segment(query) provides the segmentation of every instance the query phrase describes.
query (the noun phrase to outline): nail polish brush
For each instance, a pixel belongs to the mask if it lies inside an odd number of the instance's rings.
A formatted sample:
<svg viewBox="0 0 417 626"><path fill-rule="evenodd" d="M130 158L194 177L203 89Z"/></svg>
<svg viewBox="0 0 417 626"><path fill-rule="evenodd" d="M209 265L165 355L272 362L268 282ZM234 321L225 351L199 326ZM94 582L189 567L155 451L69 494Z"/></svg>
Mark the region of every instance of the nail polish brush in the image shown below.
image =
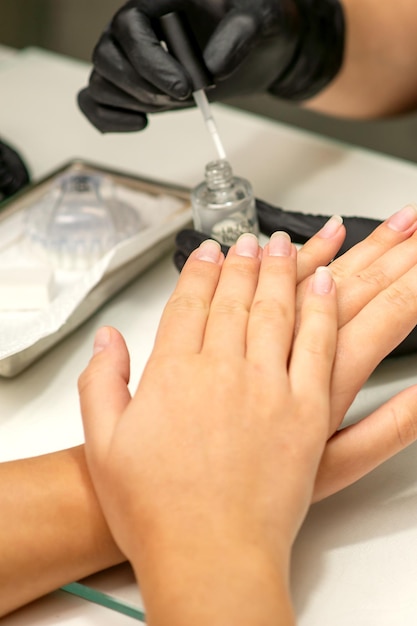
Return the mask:
<svg viewBox="0 0 417 626"><path fill-rule="evenodd" d="M226 154L222 144L205 90L214 86L213 79L205 64L199 45L185 15L181 12L172 12L160 17L160 24L169 53L182 64L190 76L193 87L193 98L201 112L208 131L212 138L219 159L226 160Z"/></svg>

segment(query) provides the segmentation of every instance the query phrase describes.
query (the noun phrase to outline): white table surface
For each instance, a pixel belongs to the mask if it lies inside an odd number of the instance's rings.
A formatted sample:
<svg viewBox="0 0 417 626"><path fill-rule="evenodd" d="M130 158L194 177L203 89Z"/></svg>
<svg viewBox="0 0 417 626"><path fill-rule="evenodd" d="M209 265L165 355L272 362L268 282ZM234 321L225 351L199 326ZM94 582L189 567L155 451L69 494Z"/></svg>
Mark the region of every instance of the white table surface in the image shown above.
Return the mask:
<svg viewBox="0 0 417 626"><path fill-rule="evenodd" d="M294 595L299 626L415 626L417 619L417 451L414 445L352 487L312 508L295 547L293 574ZM85 64L33 48L0 58L0 137L15 145L27 161L34 179L41 177L75 156L136 174L190 186L200 183L205 163L216 156L197 110L154 116L145 133L101 136L76 109L75 94L86 82L89 70ZM237 174L250 178L258 197L290 209L329 214L359 214L383 218L409 201L417 201L417 166L344 145L225 107L213 107L229 160ZM15 379L0 379L0 461L52 451L81 443L82 434L75 380L90 357L93 334L101 324L113 324L123 332L132 353L132 384L134 388L150 351L161 310L178 276L169 256L159 262L115 298L80 329ZM58 624L85 625L129 624L132 619L58 592L2 620L9 626ZM359 396L350 415L352 419L365 414L402 387L415 382L417 357L409 357L382 365Z"/></svg>

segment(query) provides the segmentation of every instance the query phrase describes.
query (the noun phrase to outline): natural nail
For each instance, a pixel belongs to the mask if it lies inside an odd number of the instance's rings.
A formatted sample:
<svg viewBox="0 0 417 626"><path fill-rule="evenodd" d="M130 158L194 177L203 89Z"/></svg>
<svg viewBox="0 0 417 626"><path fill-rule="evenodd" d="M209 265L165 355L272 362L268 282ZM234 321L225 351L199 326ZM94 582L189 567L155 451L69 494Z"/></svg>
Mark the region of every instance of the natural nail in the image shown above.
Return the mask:
<svg viewBox="0 0 417 626"><path fill-rule="evenodd" d="M243 233L239 238L236 243L235 251L237 255L253 258L257 258L259 253L259 245L257 237L251 233Z"/></svg>
<svg viewBox="0 0 417 626"><path fill-rule="evenodd" d="M315 294L324 295L330 293L332 288L333 280L331 272L329 268L324 266L321 266L316 269L313 279L313 290Z"/></svg>
<svg viewBox="0 0 417 626"><path fill-rule="evenodd" d="M214 240L209 239L202 242L199 247L196 254L197 259L213 263L217 263L219 261L221 250L220 244Z"/></svg>
<svg viewBox="0 0 417 626"><path fill-rule="evenodd" d="M94 339L93 350L93 355L97 354L106 348L111 342L111 330L107 327L102 327L97 331Z"/></svg>
<svg viewBox="0 0 417 626"><path fill-rule="evenodd" d="M273 233L270 239L269 244L269 256L290 256L292 247L290 236L286 232L282 231L278 231Z"/></svg>
<svg viewBox="0 0 417 626"><path fill-rule="evenodd" d="M330 238L334 236L340 228L343 223L343 218L338 215L334 215L328 220L320 230L317 234L322 238Z"/></svg>
<svg viewBox="0 0 417 626"><path fill-rule="evenodd" d="M388 227L395 231L399 232L403 232L407 230L417 221L417 206L409 204L405 206L399 211L393 214L387 221Z"/></svg>

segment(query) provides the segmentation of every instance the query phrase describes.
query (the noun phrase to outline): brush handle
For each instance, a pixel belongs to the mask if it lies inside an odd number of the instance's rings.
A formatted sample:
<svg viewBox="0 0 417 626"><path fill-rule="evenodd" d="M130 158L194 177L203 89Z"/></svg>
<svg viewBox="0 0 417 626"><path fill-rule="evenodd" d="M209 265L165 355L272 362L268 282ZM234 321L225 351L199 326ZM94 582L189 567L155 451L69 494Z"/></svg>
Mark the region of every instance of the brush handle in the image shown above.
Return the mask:
<svg viewBox="0 0 417 626"><path fill-rule="evenodd" d="M163 36L169 52L176 60L180 62L187 71L191 79L194 91L202 89L206 89L213 86L213 79L205 64L199 45L184 13L180 12L170 12L161 17L159 21Z"/></svg>

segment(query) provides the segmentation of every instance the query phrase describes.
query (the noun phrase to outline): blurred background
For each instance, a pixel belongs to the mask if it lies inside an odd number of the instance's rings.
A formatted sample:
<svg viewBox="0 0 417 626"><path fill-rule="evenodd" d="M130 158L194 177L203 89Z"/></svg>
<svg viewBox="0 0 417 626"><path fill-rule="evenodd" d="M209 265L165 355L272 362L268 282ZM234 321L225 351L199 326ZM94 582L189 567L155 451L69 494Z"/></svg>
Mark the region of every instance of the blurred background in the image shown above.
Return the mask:
<svg viewBox="0 0 417 626"><path fill-rule="evenodd" d="M101 32L116 10L123 4L122 0L0 0L0 45L8 46L19 49L29 46L37 46L86 61L90 60L92 50ZM375 122L354 122L327 118L278 101L268 96L251 96L230 101L229 104L305 129L322 134L326 136L409 160L417 162L417 113L399 118Z"/></svg>

